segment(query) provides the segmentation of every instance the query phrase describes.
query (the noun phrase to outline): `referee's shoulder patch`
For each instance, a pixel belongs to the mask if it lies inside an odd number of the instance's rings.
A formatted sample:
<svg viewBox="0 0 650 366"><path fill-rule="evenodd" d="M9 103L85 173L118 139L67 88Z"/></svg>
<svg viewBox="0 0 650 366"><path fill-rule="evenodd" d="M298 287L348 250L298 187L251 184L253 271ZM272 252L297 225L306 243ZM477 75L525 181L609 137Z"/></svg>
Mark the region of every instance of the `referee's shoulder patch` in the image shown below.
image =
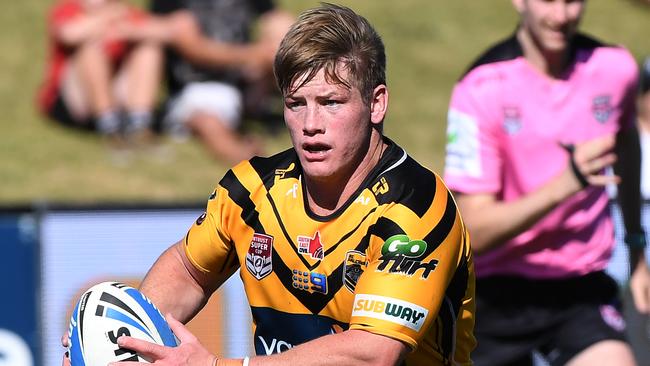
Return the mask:
<svg viewBox="0 0 650 366"><path fill-rule="evenodd" d="M456 175L462 175L476 177L481 176L479 128L477 121L474 116L452 108L448 114L447 141L447 148L445 164L446 173Z"/></svg>

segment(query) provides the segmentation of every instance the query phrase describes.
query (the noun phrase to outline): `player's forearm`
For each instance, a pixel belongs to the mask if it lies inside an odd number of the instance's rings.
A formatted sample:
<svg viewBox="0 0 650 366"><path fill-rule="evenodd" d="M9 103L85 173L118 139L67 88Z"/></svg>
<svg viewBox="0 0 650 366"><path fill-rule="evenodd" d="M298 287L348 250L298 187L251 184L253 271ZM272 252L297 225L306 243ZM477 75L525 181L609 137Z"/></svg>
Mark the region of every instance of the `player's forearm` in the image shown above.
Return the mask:
<svg viewBox="0 0 650 366"><path fill-rule="evenodd" d="M249 366L302 365L306 366L345 365L356 365L360 366L367 365L399 365L409 350L402 342L393 339L359 330L351 330L340 333L324 336L295 347L283 353L260 357L251 358Z"/></svg>
<svg viewBox="0 0 650 366"><path fill-rule="evenodd" d="M165 251L158 259L149 271L141 284L140 289L146 296L150 298L163 314L170 313L177 319L183 322L189 321L203 306L209 297L210 293L206 293L204 289L199 285L189 273L186 268L179 252L179 243L177 243Z"/></svg>
<svg viewBox="0 0 650 366"><path fill-rule="evenodd" d="M118 3L106 4L95 11L84 13L67 21L55 28L54 35L58 41L68 46L76 46L90 40L100 39L108 35L112 30L116 22L123 20L127 12L127 8L124 4Z"/></svg>
<svg viewBox="0 0 650 366"><path fill-rule="evenodd" d="M227 67L238 67L248 62L248 57L257 57L249 52L250 47L243 45L232 45L216 41L204 37L200 37L184 43L179 43L177 48L180 53L191 62L195 64L210 68Z"/></svg>
<svg viewBox="0 0 650 366"><path fill-rule="evenodd" d="M509 240L521 234L530 228L568 197L575 193L576 189L571 187L572 179L569 172L564 172L538 189L516 200L506 202L497 200L477 202L473 201L471 195L458 195L457 200L460 211L471 235L472 250L479 255L504 244Z"/></svg>
<svg viewBox="0 0 650 366"><path fill-rule="evenodd" d="M78 19L69 22L56 28L54 35L57 40L66 46L75 47L89 40L101 38L105 34L106 23L104 19L97 17L82 16Z"/></svg>

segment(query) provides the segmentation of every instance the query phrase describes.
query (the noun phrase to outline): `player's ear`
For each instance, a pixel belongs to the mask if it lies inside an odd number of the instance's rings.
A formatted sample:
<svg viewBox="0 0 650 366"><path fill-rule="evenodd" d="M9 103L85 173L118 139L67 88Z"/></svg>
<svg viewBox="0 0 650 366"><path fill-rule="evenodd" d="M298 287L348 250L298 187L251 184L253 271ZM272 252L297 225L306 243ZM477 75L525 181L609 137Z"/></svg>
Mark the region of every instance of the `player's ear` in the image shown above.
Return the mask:
<svg viewBox="0 0 650 366"><path fill-rule="evenodd" d="M387 111L388 103L388 90L386 85L381 84L374 88L370 102L371 123L372 122L376 124L382 122L384 118Z"/></svg>

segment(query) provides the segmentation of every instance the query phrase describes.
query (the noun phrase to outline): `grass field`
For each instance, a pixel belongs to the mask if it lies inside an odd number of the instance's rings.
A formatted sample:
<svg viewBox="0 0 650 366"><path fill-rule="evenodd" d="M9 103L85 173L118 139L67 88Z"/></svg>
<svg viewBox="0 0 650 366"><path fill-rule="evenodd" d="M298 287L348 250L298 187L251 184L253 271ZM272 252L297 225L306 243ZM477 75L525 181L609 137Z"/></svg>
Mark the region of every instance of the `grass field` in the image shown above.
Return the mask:
<svg viewBox="0 0 650 366"><path fill-rule="evenodd" d="M133 153L127 161L118 161L95 136L61 128L39 117L34 108L34 93L41 80L45 53L45 14L50 2L43 0L11 1L8 11L0 13L0 120L2 127L0 138L0 205L21 205L42 202L104 203L109 202L170 202L203 200L227 168L207 157L201 146L194 142L180 144L164 141L161 151L154 153L142 151ZM356 9L373 23L383 37L387 47L388 61L388 81L391 99L385 130L386 134L405 147L418 160L437 171L442 170L446 107L454 81L483 48L508 34L514 29L516 18L508 0L390 0L358 1L339 1ZM623 44L631 50L637 59L650 52L650 7L633 0L590 0L582 30L609 42ZM281 0L282 5L294 12L316 5L317 1ZM284 134L268 138L268 150L275 151L288 146L289 142Z"/></svg>

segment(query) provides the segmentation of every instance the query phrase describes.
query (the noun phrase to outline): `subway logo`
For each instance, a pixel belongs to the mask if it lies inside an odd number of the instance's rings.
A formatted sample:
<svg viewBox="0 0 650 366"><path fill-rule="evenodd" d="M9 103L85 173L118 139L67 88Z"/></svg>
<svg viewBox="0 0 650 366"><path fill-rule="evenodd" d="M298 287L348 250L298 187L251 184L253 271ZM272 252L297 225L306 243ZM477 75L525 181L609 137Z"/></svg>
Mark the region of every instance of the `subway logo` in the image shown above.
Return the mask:
<svg viewBox="0 0 650 366"><path fill-rule="evenodd" d="M387 321L408 327L416 332L420 330L428 314L428 310L416 304L393 298L375 295L361 294L356 294L354 301L354 305L352 317L359 316L374 318Z"/></svg>

